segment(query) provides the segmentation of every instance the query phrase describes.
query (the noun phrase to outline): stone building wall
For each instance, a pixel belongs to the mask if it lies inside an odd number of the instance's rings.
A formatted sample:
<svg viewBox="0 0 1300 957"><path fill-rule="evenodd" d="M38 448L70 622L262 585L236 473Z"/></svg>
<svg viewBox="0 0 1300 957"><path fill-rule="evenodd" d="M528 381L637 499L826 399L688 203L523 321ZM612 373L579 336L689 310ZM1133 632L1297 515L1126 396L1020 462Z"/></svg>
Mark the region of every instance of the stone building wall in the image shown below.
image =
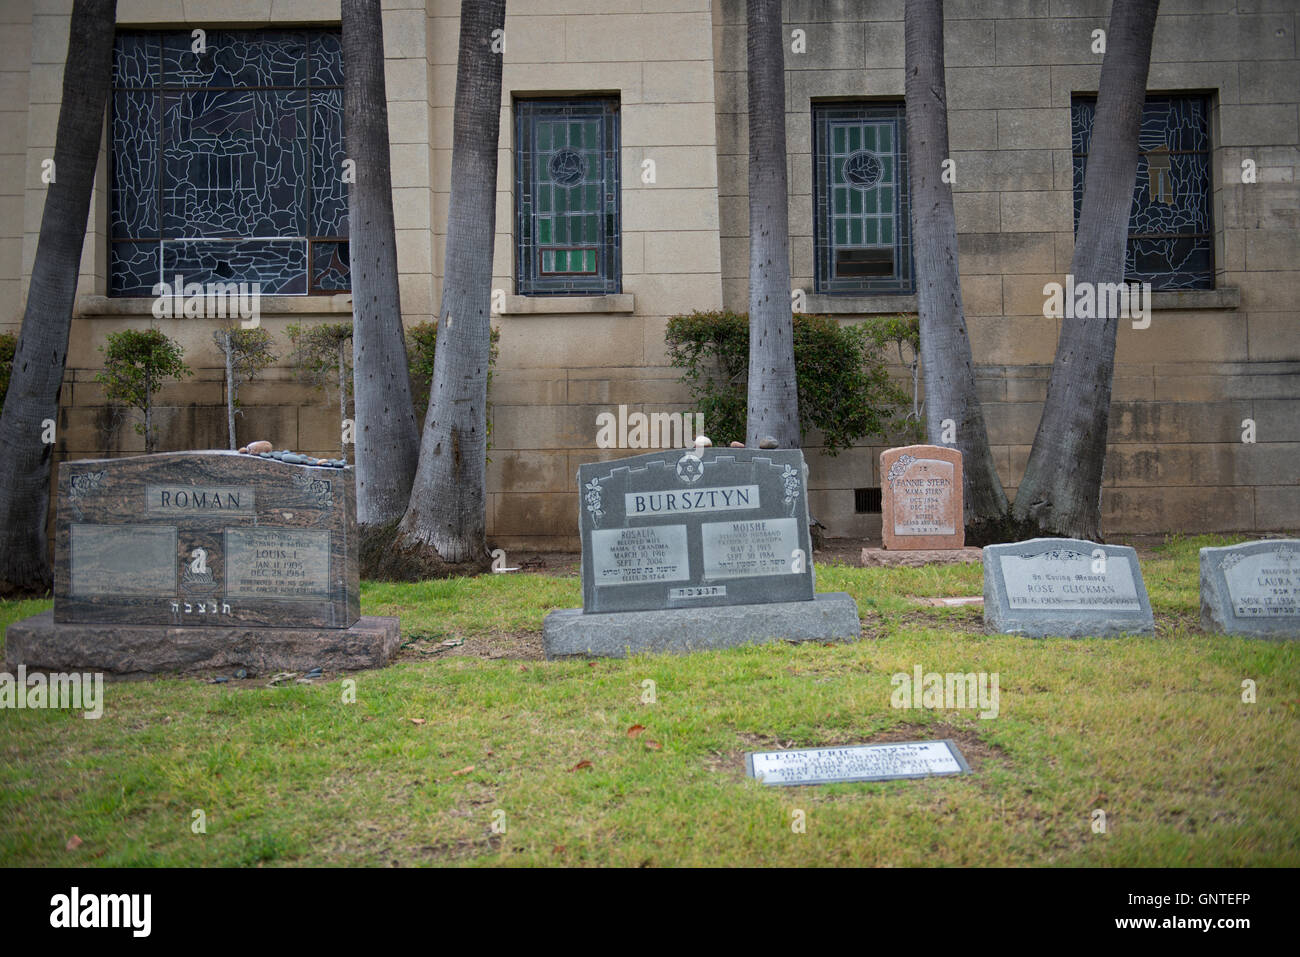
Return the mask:
<svg viewBox="0 0 1300 957"><path fill-rule="evenodd" d="M664 355L666 317L694 309L747 308L747 149L744 0L509 0L506 33L494 285L503 292L489 483L489 534L506 548L574 548L577 530L574 479L579 462L625 454L596 448L597 415L618 410L686 412L690 399ZM1211 95L1215 290L1157 294L1150 328L1121 326L1103 510L1107 533L1295 528L1300 525L1300 187L1300 73L1296 61L1297 4L1286 0L1164 0L1158 22L1148 89L1154 92L1198 91ZM1071 94L1095 92L1102 58L1091 51L1092 30L1106 27L1106 0L965 0L947 3L946 58L963 291L985 412L1002 478L1015 491L1036 429L1060 320L1043 318L1043 284L1064 279L1072 252ZM512 105L517 96L616 94L621 114L622 294L568 299L514 296ZM384 0L386 70L401 294L407 325L436 316L445 251L459 0ZM818 297L813 290L812 103L843 99L902 100L902 0L785 0L786 32L804 30L806 50L786 53L792 285L808 291L808 310L854 318L915 309L915 296ZM141 438L111 415L94 377L108 332L154 325L181 341L196 376L160 395L161 448L221 447L225 440L222 373L209 322L151 319L149 300L107 299L106 146L87 236L56 447L59 459L139 452ZM0 329L18 330L44 201L40 162L52 153L71 0L11 0L0 17ZM284 362L242 390L241 435L322 454L338 451L334 400L296 382ZM154 28L338 24L338 0L216 0L197 14L180 0L119 0L119 24ZM810 436L812 509L833 535L876 536L880 515L855 512L855 489L878 487L878 444L823 457ZM351 300L345 295L263 299L262 321L286 352L289 322L347 319ZM1241 182L1242 160L1255 162L1256 183ZM1255 443L1241 441L1246 419L1255 422ZM654 161L655 182L643 183L644 160Z"/></svg>

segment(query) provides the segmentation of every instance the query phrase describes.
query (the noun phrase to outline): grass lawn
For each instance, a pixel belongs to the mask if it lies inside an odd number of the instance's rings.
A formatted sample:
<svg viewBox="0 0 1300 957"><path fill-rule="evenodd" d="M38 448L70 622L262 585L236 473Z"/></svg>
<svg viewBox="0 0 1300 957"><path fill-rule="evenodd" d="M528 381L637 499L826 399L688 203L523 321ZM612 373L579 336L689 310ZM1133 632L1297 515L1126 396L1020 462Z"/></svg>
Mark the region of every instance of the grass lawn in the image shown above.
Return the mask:
<svg viewBox="0 0 1300 957"><path fill-rule="evenodd" d="M979 609L921 607L912 597L980 594L979 566L895 570L818 566L818 589L853 593L863 617L863 641L838 645L775 645L685 656L554 662L537 660L544 611L581 604L577 576L514 574L400 586L367 583L361 604L367 614L400 614L408 647L389 669L271 688L262 679L216 684L193 678L108 684L102 719L65 711L0 710L0 864L9 865L868 865L1300 865L1300 644L1210 636L1198 626L1197 547L1228 539L1172 539L1142 563L1158 625L1156 638L1038 640L982 635ZM955 737L976 772L957 778L768 789L743 776L747 749ZM1000 714L982 721L976 712L892 709L890 677L918 665L927 671L999 673ZM48 607L49 602L0 603L0 626ZM1256 681L1258 703L1242 703L1243 679ZM1093 833L1093 810L1106 813L1107 832ZM196 809L206 816L206 834L191 831ZM355 680L355 703L344 703L345 677ZM804 811L805 832L791 829L795 810ZM655 702L642 703L647 681L654 681Z"/></svg>

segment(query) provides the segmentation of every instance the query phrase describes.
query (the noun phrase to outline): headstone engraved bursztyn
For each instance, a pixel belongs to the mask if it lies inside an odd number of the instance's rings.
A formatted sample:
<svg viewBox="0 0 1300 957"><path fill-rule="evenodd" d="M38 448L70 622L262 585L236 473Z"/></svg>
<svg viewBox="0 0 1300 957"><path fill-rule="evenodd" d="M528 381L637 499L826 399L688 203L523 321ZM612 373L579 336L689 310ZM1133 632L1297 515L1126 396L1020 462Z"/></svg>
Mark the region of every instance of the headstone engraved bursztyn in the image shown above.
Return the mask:
<svg viewBox="0 0 1300 957"><path fill-rule="evenodd" d="M888 550L960 549L964 544L962 455L958 449L931 445L915 445L887 450L881 454L880 470L882 483L882 534L884 548Z"/></svg>
<svg viewBox="0 0 1300 957"><path fill-rule="evenodd" d="M5 643L8 664L53 670L90 668L119 674L243 667L256 674L269 670L346 669L385 664L398 645L397 619L360 616L354 474L352 470L297 465L230 452L212 451L66 462L60 468L56 513L54 610L11 626Z"/></svg>
<svg viewBox="0 0 1300 957"><path fill-rule="evenodd" d="M1280 539L1249 542L1227 547L1201 548L1200 553L1201 622L1205 629L1237 635L1270 638L1300 638L1300 539Z"/></svg>
<svg viewBox="0 0 1300 957"><path fill-rule="evenodd" d="M698 451L668 450L612 461L579 466L579 512L582 541L583 608L552 611L544 622L544 642L548 656L584 654L621 656L627 650L683 651L774 639L851 638L860 634L856 606L847 594L815 595L803 455L799 450L705 449Z"/></svg>
<svg viewBox="0 0 1300 957"><path fill-rule="evenodd" d="M1154 633L1153 617L1135 550L1128 546L1105 545L1075 539L1039 538L1023 542L984 547L984 607L986 632L1024 635L1077 637Z"/></svg>

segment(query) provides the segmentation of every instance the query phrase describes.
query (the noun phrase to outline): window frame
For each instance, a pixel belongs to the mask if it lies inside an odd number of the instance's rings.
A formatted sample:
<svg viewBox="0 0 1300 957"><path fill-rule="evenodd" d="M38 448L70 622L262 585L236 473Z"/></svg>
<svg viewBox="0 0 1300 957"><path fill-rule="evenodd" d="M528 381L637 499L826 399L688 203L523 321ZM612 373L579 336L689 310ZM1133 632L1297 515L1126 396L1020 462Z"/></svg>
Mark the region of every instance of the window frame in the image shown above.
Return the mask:
<svg viewBox="0 0 1300 957"><path fill-rule="evenodd" d="M335 222L343 228L334 233L316 232L316 199L328 182L316 174L332 166L315 162L317 147L335 145L342 154L342 74L320 66L316 46L328 35L338 47L338 68L341 72L341 29L336 25L281 26L273 24L251 28L224 28L207 33L208 48L228 37L250 41L301 38L303 44L302 79L286 84L188 82L187 76L167 76L164 60L169 38L187 47L193 42L188 30L130 26L115 31L107 136L107 229L106 294L114 299L149 297L135 285L123 292L115 269L117 244L151 244L150 253L157 256L157 281L172 282L176 269L168 266L167 244L191 243L273 243L298 244L303 259L301 291L274 289L262 294L291 297L330 296L351 293L349 250L347 187L337 169L342 195L342 210ZM179 229L167 228L166 168L168 161L167 113L168 98L180 95L301 92L305 181L300 181L301 235L265 235L255 229L252 235L231 235L229 229L203 234L191 222ZM150 235L118 235L116 220L119 198L118 177L122 154L130 149L130 141L118 140L119 94L154 93L150 116L154 172L149 188L156 221ZM138 76L121 82L118 67L119 43L123 38L144 38L150 46L142 84ZM321 286L316 263L318 254L333 246L347 266L347 285ZM326 113L318 105L323 96L337 98L337 144L331 136L318 143L317 115ZM185 274L185 280L258 284L264 279L256 273L226 276Z"/></svg>
<svg viewBox="0 0 1300 957"><path fill-rule="evenodd" d="M531 97L515 95L512 110L514 138L513 158L515 294L530 297L615 295L622 293L621 155L621 103L618 95L590 95ZM558 242L540 243L534 233L537 182L536 177L536 120L567 116L586 119L598 118L601 141L595 148L601 163L597 194L603 197L596 218L596 239L562 244ZM564 251L595 251L595 270L543 271L543 257L548 248L558 251L562 247Z"/></svg>
<svg viewBox="0 0 1300 957"><path fill-rule="evenodd" d="M1141 175L1149 150L1143 150L1139 141L1138 176L1134 186L1134 204L1130 211L1125 248L1125 282L1150 282L1152 291L1185 292L1200 292L1217 289L1219 263L1216 251L1219 239L1216 222L1214 114L1216 105L1212 91L1194 90L1146 91L1142 116L1145 121L1147 104L1153 101L1198 100L1204 119L1204 149L1171 151L1175 155L1202 155L1204 159L1204 204L1206 224L1205 231L1189 231L1164 234L1133 233L1133 212L1138 209L1138 196L1142 190L1150 188L1149 172L1145 183ZM1181 237L1206 240L1209 268L1192 272L1171 271L1162 280L1154 273L1129 272L1129 259L1133 244L1145 240L1176 239ZM1087 152L1078 152L1079 139L1075 121L1077 107L1087 105L1095 118L1097 93L1071 93L1070 112L1072 190L1072 236L1076 236L1086 174ZM1179 276L1190 278L1190 282L1177 280Z"/></svg>
<svg viewBox="0 0 1300 957"><path fill-rule="evenodd" d="M905 109L903 100L859 100L813 101L811 110L812 130L814 289L815 294L837 296L908 296L916 293L915 260L912 237ZM831 149L831 132L835 121L891 121L894 139L894 178L893 247L846 244L838 248L834 241L830 165L834 160ZM892 248L894 268L890 277L851 277L834 275L836 248L856 249Z"/></svg>

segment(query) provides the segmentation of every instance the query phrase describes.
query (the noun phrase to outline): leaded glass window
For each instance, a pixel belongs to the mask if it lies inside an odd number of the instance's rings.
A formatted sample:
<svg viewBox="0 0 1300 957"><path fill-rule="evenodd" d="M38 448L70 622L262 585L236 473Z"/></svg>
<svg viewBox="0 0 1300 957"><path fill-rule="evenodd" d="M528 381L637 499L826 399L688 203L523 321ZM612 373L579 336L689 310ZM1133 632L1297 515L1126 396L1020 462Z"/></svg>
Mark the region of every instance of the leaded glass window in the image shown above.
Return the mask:
<svg viewBox="0 0 1300 957"><path fill-rule="evenodd" d="M1210 204L1211 196L1209 100L1202 95L1176 96L1147 96L1139 136L1139 160L1130 220L1126 259L1126 280L1151 283L1153 289L1214 288L1214 241ZM1076 231L1082 206L1085 170L1096 109L1096 98L1075 96L1072 101L1074 220Z"/></svg>
<svg viewBox="0 0 1300 957"><path fill-rule="evenodd" d="M837 104L814 105L815 154L814 183L816 266L815 288L818 293L911 293L914 289L903 104Z"/></svg>
<svg viewBox="0 0 1300 957"><path fill-rule="evenodd" d="M149 296L155 284L182 275L186 283L257 282L267 296L341 292L350 289L346 187L343 180L341 35L335 30L285 31L208 31L202 53L195 53L191 32L120 32L115 39L111 126L112 139L110 293L117 296Z"/></svg>
<svg viewBox="0 0 1300 957"><path fill-rule="evenodd" d="M621 292L618 101L613 99L578 99L574 100L520 100L515 103L516 264L517 290L520 295L568 295L607 294Z"/></svg>

